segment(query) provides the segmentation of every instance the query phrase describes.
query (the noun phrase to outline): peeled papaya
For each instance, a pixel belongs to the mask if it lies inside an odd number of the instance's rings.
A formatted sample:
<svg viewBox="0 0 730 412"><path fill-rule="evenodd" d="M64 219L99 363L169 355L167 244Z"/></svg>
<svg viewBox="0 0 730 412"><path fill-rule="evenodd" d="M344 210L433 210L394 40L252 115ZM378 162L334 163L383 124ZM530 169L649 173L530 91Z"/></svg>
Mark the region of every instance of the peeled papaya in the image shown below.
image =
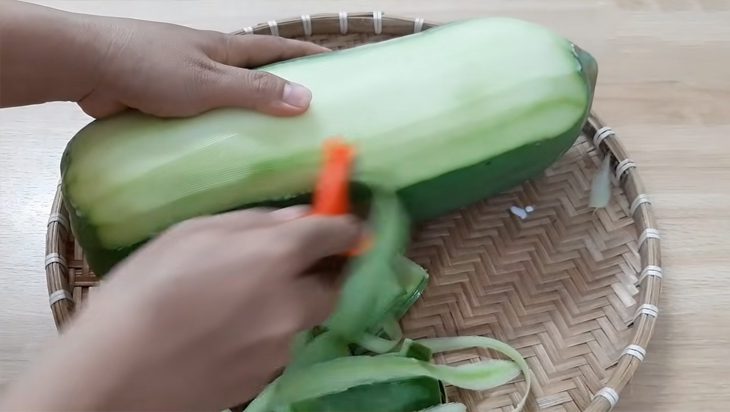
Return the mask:
<svg viewBox="0 0 730 412"><path fill-rule="evenodd" d="M257 68L307 86L314 95L308 112L296 117L276 117L236 108L219 108L191 118L164 119L131 111L88 124L70 140L61 162L62 188L72 227L92 269L100 276L140 245L168 227L187 218L259 205L305 202L318 177L324 140L338 135L354 145L358 153L352 181L396 192L411 220L416 222L432 218L511 188L544 171L573 145L591 109L597 73L595 58L566 39L538 25L509 18L482 18L449 23L423 32L373 44L285 61Z"/></svg>

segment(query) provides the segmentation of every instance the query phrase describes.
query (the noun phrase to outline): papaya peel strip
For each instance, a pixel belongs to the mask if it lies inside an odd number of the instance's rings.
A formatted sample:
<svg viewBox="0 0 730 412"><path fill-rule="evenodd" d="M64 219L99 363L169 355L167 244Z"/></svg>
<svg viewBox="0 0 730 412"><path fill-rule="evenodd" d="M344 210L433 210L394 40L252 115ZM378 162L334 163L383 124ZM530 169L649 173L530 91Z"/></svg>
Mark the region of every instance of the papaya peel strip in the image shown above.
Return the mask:
<svg viewBox="0 0 730 412"><path fill-rule="evenodd" d="M254 404L254 410L259 407L285 410L300 397L304 399L321 396L347 389L347 381L331 382L332 373L337 374L338 366L352 364L356 366L352 371L364 381L350 381L350 387L391 379L385 372L390 371L401 377L418 376L428 376L471 390L488 389L483 383L477 383L480 373L483 378L495 373L504 381L491 383L495 386L506 383L522 372L525 376L527 387L526 393L514 411L519 411L523 409L530 386L529 368L519 353L504 343L492 339L475 336L471 337L427 339L418 342L435 353L472 347L480 347L498 350L511 358L515 362L499 361L483 362L473 366L461 367L464 377L452 373L459 367L451 367L395 356L392 352L378 357L366 356L344 356L333 359L322 359L320 363L315 359L307 366L302 365L286 373L269 386ZM333 180L322 179L316 192L314 214L329 215L349 213L348 173L353 153L331 142L330 150L335 150L333 166L326 167L323 175ZM397 230L388 232L386 248L368 254L362 258L370 261L361 266L362 272L382 272L375 278L397 280L393 273L393 261L397 255L399 240L403 241ZM356 343L382 353L394 348L401 336L394 340L383 339L367 333L368 328L374 326L372 314L369 322L356 329L341 329L350 316L342 317L329 325L330 330ZM398 216L399 202L394 193L379 191L374 196L375 216L383 219L379 223L391 223L378 227L384 229L400 226ZM323 380L317 379L322 386L307 389L308 380L315 376L322 367ZM354 316L359 308L365 319L370 312L367 307L357 304L349 306L349 314ZM443 404L443 410L459 409L464 406L459 404ZM366 273L360 273L360 281L370 278ZM378 285L372 284L370 291L376 294ZM365 371L370 368L372 373L379 376L368 376ZM367 362L359 367L355 365L362 360ZM385 358L388 362L383 364L378 358ZM388 321L379 319L381 326ZM402 369L395 371L396 365L400 365ZM365 375L357 373L358 367ZM385 262L384 266L376 265Z"/></svg>

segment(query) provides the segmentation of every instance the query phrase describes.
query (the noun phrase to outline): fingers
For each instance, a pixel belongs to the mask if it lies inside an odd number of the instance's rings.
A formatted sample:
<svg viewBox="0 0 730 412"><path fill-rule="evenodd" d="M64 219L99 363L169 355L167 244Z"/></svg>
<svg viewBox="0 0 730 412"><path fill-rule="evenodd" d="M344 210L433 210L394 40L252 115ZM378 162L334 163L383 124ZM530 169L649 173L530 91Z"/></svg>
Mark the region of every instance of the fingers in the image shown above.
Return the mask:
<svg viewBox="0 0 730 412"><path fill-rule="evenodd" d="M357 245L361 235L361 224L354 216L332 217L306 216L309 210L305 205L272 211L261 209L250 209L191 219L175 225L160 237L172 240L182 238L188 239L187 245L194 245L193 238L204 243L211 241L219 242L226 247L219 250L224 260L244 258L245 254L231 254L231 250L247 249L263 260L262 265L269 266L276 276L287 277L312 277L312 272L332 274L328 279L319 279L332 287L336 287L339 281L338 276L345 262L325 259L342 255ZM157 241L158 245L166 243Z"/></svg>
<svg viewBox="0 0 730 412"><path fill-rule="evenodd" d="M209 84L203 85L200 89L203 95L200 100L206 107L238 107L252 110L275 116L289 116L301 114L307 110L311 101L312 93L308 88L263 71L249 70L231 66L219 65L215 75L209 78Z"/></svg>
<svg viewBox="0 0 730 412"><path fill-rule="evenodd" d="M214 48L215 52L209 54L216 63L216 73L211 80L211 84L200 88L205 95L202 100L207 107L233 106L257 111L276 116L289 116L301 114L308 109L312 96L311 91L304 86L286 80L264 71L248 70L241 67L256 67L270 63L325 52L329 49L307 42L266 35L223 35L222 47Z"/></svg>
<svg viewBox="0 0 730 412"><path fill-rule="evenodd" d="M226 65L251 68L278 61L290 59L329 51L330 49L309 42L294 40L276 36L262 35L225 35L223 58L218 61ZM214 60L216 56L211 56Z"/></svg>
<svg viewBox="0 0 730 412"><path fill-rule="evenodd" d="M289 269L296 274L300 274L324 258L342 254L356 246L360 238L361 226L357 219L351 216L333 217L308 216L303 218L295 219L279 225L273 229L271 236L281 240L281 246L287 256L291 256L292 267Z"/></svg>
<svg viewBox="0 0 730 412"><path fill-rule="evenodd" d="M272 215L281 220L291 220L303 217L307 215L311 211L311 207L304 205L296 205L288 207L279 209L272 211Z"/></svg>
<svg viewBox="0 0 730 412"><path fill-rule="evenodd" d="M294 206L286 208L278 209L254 208L234 211L189 219L175 225L170 231L196 231L212 229L238 232L271 226L289 220L298 218L304 216L310 209L306 206Z"/></svg>

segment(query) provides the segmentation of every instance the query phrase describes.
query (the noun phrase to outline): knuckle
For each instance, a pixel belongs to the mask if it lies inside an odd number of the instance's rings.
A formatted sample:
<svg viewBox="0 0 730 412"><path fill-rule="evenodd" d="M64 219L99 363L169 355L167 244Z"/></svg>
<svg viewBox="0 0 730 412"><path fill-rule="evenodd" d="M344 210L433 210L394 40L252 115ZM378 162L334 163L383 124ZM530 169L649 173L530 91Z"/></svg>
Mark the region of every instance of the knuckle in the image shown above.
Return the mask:
<svg viewBox="0 0 730 412"><path fill-rule="evenodd" d="M212 58L224 64L231 64L231 53L233 46L234 39L233 35L227 33L211 32L209 36L213 39L211 48L212 50Z"/></svg>
<svg viewBox="0 0 730 412"><path fill-rule="evenodd" d="M251 91L255 96L264 97L278 97L278 93L281 83L277 77L265 72L253 70L249 70L247 75L248 77L247 81Z"/></svg>
<svg viewBox="0 0 730 412"><path fill-rule="evenodd" d="M190 81L184 84L186 100L182 106L176 107L177 112L184 116L196 114L203 110L210 105L210 100L212 97L210 91L215 89L215 83L220 81L220 70L212 60L205 58L195 58L187 63L187 67Z"/></svg>
<svg viewBox="0 0 730 412"><path fill-rule="evenodd" d="M210 60L206 59L197 59L190 63L191 67L191 71L193 76L193 84L204 87L209 85L212 81L217 73L214 63Z"/></svg>

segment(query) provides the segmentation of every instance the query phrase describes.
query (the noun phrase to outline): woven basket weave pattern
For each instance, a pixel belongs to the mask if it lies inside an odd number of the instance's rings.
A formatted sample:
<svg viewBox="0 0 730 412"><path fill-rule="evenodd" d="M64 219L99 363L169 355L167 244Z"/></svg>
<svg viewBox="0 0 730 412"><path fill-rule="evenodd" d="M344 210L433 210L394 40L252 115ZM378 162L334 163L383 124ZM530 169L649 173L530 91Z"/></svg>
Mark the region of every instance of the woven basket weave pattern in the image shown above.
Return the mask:
<svg viewBox="0 0 730 412"><path fill-rule="evenodd" d="M405 334L412 338L465 335L482 335L498 338L516 347L527 359L535 379L527 411L608 411L619 401L619 395L644 358L653 331L662 276L658 235L651 206L634 165L613 131L592 115L572 149L541 176L512 190L424 224L416 229L409 256L428 270L432 279L424 294L402 321ZM269 22L237 32L242 35L253 33L305 39L337 50L418 32L436 25L425 20L386 17L376 12L309 16ZM46 270L51 308L60 331L78 309L91 297L98 281L84 260L83 253L71 234L61 192L57 191L48 225ZM470 411L510 411L526 388L521 378L510 384L482 393L448 388L449 399L465 402ZM588 206L591 181L604 156L609 154L615 171L612 200L609 207L595 211ZM479 350L440 354L436 361L457 364L500 355ZM508 211L513 205L536 209L523 220Z"/></svg>

